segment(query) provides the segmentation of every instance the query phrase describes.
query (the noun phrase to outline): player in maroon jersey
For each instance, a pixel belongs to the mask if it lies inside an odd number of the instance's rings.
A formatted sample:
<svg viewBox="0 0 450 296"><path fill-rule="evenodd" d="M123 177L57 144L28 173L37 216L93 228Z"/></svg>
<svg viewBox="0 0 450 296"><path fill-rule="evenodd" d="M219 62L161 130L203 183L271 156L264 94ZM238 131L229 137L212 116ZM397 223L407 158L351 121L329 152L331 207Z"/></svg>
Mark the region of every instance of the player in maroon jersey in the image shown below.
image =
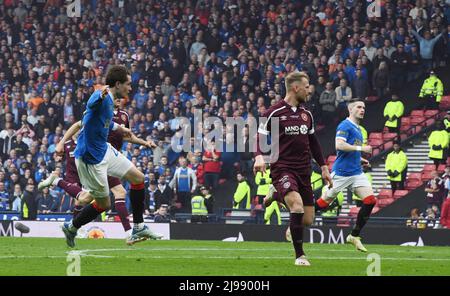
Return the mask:
<svg viewBox="0 0 450 296"><path fill-rule="evenodd" d="M312 114L301 105L308 100L310 94L308 75L302 72L295 72L289 74L285 79L286 90L287 94L285 98L269 108L264 115L267 120L266 124L261 124L258 130L257 143L257 149L254 167L255 172L265 172L266 164L260 149L259 143L262 139L261 135L269 135L271 131L271 119L278 118L279 139L279 152L277 160L271 164L271 175L276 192L269 200L265 200L265 205L275 200L286 204L290 211L290 228L292 240L296 255L295 265L310 265L303 250L303 227L311 225L314 219L314 198L311 183L311 154L321 167L323 177L326 183L332 186L331 178L323 156L321 147L314 131L314 120Z"/></svg>
<svg viewBox="0 0 450 296"><path fill-rule="evenodd" d="M93 198L85 191L83 191L78 175L73 154L76 146L76 136L81 126L80 121L71 126L57 146L55 152L61 154L64 150L66 157L66 174L64 180L53 173L45 180L39 183L38 189L40 190L51 185L55 185L65 190L69 195L75 199L74 217L82 210L83 206L91 202ZM128 235L131 229L125 202L126 192L119 178L108 176L108 185L115 198L115 207L125 231ZM128 141L132 143L152 148L157 147L152 141L147 141L140 139L133 135L129 138L125 138L119 133L115 131L111 131L108 136L108 141L117 151L121 150L124 141ZM129 129L129 118L127 113L119 108L120 99L115 99L115 109L113 119L114 122L123 126ZM138 241L128 241L129 235L126 243L132 244Z"/></svg>

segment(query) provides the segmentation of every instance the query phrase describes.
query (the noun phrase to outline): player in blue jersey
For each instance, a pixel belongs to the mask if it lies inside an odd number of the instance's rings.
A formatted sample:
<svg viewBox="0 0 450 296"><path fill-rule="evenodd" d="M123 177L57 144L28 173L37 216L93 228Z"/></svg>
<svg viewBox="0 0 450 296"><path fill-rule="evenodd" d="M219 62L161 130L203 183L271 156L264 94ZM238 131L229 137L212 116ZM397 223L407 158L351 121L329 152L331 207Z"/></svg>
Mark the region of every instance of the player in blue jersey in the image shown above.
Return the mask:
<svg viewBox="0 0 450 296"><path fill-rule="evenodd" d="M107 142L109 131L114 130L122 133L126 138L132 135L130 130L112 121L113 117L114 103L115 98L127 96L131 89L131 78L125 66L113 65L108 71L106 77L107 89L95 91L88 100L86 110L83 116L81 130L77 140L77 146L74 153L77 170L82 186L92 197L94 201L88 205L70 222L66 222L62 227L68 245L74 248L77 230L82 226L90 222L111 206L109 196L108 175L129 181L131 185L130 198L133 210L133 219L134 225L130 239L136 241L158 238L160 237L151 232L143 222L144 202L145 197L144 184L144 175L130 161Z"/></svg>
<svg viewBox="0 0 450 296"><path fill-rule="evenodd" d="M337 158L333 165L332 172L333 188L326 191L322 197L317 200L317 207L320 209L326 209L339 193L349 187L356 195L362 199L362 205L357 217L356 223L351 233L347 236L346 241L354 245L356 249L363 252L367 251L361 242L359 235L361 230L368 220L376 201L371 184L362 170L361 164L368 164L367 160L361 158L361 152L367 153L371 153L372 149L370 146L363 145L363 137L359 125L365 114L365 105L363 101L350 102L348 107L349 113L349 117L340 123L337 128L336 139L335 139L337 154Z"/></svg>

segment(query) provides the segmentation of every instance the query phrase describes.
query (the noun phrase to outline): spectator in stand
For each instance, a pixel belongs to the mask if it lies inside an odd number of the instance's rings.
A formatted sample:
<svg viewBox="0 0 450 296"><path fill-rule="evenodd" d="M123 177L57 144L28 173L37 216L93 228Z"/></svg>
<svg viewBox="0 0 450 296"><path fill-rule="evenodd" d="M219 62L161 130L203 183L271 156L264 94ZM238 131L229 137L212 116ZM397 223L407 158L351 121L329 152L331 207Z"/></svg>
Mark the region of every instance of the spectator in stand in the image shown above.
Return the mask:
<svg viewBox="0 0 450 296"><path fill-rule="evenodd" d="M340 81L340 85L335 89L336 95L336 105L339 119L343 119L346 116L347 112L347 106L348 102L352 100L353 97L351 88L347 86L347 80L345 79L341 79Z"/></svg>
<svg viewBox="0 0 450 296"><path fill-rule="evenodd" d="M363 77L362 70L360 69L356 69L356 75L352 82L352 94L354 98L357 98L361 100L366 100L368 96L370 90L370 86L368 81L367 78Z"/></svg>
<svg viewBox="0 0 450 296"><path fill-rule="evenodd" d="M373 88L376 92L378 98L382 100L385 99L386 96L389 91L390 87L390 74L388 69L387 64L385 61L381 61L377 69L374 71L372 81Z"/></svg>
<svg viewBox="0 0 450 296"><path fill-rule="evenodd" d="M194 172L191 168L187 167L187 158L179 158L179 164L180 166L176 169L173 177L169 184L169 185L174 191L177 196L177 200L181 203L181 211L185 213L189 213L191 209L189 207L191 199L191 194L193 194L197 187L197 178Z"/></svg>
<svg viewBox="0 0 450 296"><path fill-rule="evenodd" d="M321 106L322 117L318 118L319 122L322 123L326 124L332 121L336 122L335 117L333 116L336 110L336 93L333 89L333 85L332 82L327 82L326 85L326 89L321 93L320 97L319 102Z"/></svg>
<svg viewBox="0 0 450 296"><path fill-rule="evenodd" d="M30 182L26 185L25 190L22 196L22 203L21 208L22 218L25 220L35 220L37 216L38 202L37 196L37 192L35 191L35 187L31 178Z"/></svg>
<svg viewBox="0 0 450 296"><path fill-rule="evenodd" d="M433 31L435 36L433 39L430 31L426 30L423 35L423 37L413 30L409 32L416 38L419 43L420 47L420 53L423 63L423 68L425 72L429 71L434 67L433 62L433 52L435 45L442 35L444 31L438 34L438 30L436 27Z"/></svg>
<svg viewBox="0 0 450 296"><path fill-rule="evenodd" d="M207 147L202 159L204 163L204 185L208 188L213 192L216 188L218 184L220 171L221 171L221 165L220 160L221 156L221 152L217 151L215 146L215 142L216 141L212 140L207 143Z"/></svg>
<svg viewBox="0 0 450 296"><path fill-rule="evenodd" d="M9 194L6 190L4 182L1 182L0 180L0 211L6 211L11 209Z"/></svg>
<svg viewBox="0 0 450 296"><path fill-rule="evenodd" d="M38 206L37 210L38 214L47 214L55 211L56 207L56 205L53 196L49 194L49 189L45 187L41 194L39 192L36 198L38 201Z"/></svg>
<svg viewBox="0 0 450 296"><path fill-rule="evenodd" d="M167 223L176 222L176 221L171 219L171 216L169 212L169 206L166 204L162 204L158 210L154 213L154 223Z"/></svg>
<svg viewBox="0 0 450 296"><path fill-rule="evenodd" d="M441 206L445 196L445 190L444 181L443 179L439 177L439 175L437 171L433 171L431 174L431 179L427 182L425 190L426 194L427 193L426 197L426 201L427 209L437 205L438 209Z"/></svg>
<svg viewBox="0 0 450 296"><path fill-rule="evenodd" d="M154 207L159 209L162 204L172 205L174 197L172 189L170 188L166 182L166 178L164 175L160 175L158 179L158 183L157 188L154 194L155 205L156 206Z"/></svg>

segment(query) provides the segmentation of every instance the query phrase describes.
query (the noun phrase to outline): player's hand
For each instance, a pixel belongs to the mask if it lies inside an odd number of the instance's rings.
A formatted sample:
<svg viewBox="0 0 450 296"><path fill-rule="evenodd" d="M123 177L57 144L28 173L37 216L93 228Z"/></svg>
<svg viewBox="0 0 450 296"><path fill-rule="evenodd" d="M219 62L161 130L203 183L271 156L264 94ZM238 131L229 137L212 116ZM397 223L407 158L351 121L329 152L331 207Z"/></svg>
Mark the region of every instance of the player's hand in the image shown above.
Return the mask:
<svg viewBox="0 0 450 296"><path fill-rule="evenodd" d="M155 141L149 140L147 141L145 146L148 148L153 149L151 148L155 148L158 146L153 142Z"/></svg>
<svg viewBox="0 0 450 296"><path fill-rule="evenodd" d="M328 166L325 165L321 167L322 171L322 177L324 181L325 179L325 184L329 186L328 187L330 190L333 186L333 183L332 178L329 172Z"/></svg>
<svg viewBox="0 0 450 296"><path fill-rule="evenodd" d="M62 143L58 143L55 148L55 153L60 156L62 156L64 153L64 144Z"/></svg>
<svg viewBox="0 0 450 296"><path fill-rule="evenodd" d="M266 169L266 164L262 155L257 155L259 156L256 156L254 165L253 169L255 176L257 172L262 172L260 173L264 174Z"/></svg>
<svg viewBox="0 0 450 296"><path fill-rule="evenodd" d="M361 158L361 165L366 166L370 166L370 162L366 159L365 158Z"/></svg>
<svg viewBox="0 0 450 296"><path fill-rule="evenodd" d="M372 147L367 145L363 145L365 146L362 146L361 151L365 153L370 154L372 153Z"/></svg>

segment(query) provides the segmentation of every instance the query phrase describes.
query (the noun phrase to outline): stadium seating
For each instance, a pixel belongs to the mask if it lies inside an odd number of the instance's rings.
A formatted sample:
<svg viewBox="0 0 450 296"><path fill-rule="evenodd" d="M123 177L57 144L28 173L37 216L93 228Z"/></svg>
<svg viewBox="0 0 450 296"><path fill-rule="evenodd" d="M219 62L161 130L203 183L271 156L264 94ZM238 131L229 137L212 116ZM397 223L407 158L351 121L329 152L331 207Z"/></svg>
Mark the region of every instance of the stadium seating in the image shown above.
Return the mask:
<svg viewBox="0 0 450 296"><path fill-rule="evenodd" d="M377 139L382 140L383 138L383 133L375 132L373 132L369 134L369 140L373 139Z"/></svg>
<svg viewBox="0 0 450 296"><path fill-rule="evenodd" d="M440 173L444 173L446 166L445 164L442 164L438 166L438 170L436 170Z"/></svg>
<svg viewBox="0 0 450 296"><path fill-rule="evenodd" d="M412 110L410 114L410 117L424 117L425 115L425 111L423 110Z"/></svg>
<svg viewBox="0 0 450 296"><path fill-rule="evenodd" d="M423 171L421 177L422 177L422 181L427 181L431 179L432 178L431 171Z"/></svg>
<svg viewBox="0 0 450 296"><path fill-rule="evenodd" d="M401 198L408 194L410 192L407 190L396 190L393 195L393 198L396 200Z"/></svg>
<svg viewBox="0 0 450 296"><path fill-rule="evenodd" d="M439 110L426 110L424 114L426 118L427 117L433 117L437 115L438 113L439 115Z"/></svg>
<svg viewBox="0 0 450 296"><path fill-rule="evenodd" d="M423 171L427 171L431 172L431 171L435 170L435 165L433 164L425 164L423 168Z"/></svg>
<svg viewBox="0 0 450 296"><path fill-rule="evenodd" d="M360 208L361 207L355 207L357 206L350 208L349 215L349 216L354 217L356 217L359 212Z"/></svg>
<svg viewBox="0 0 450 296"><path fill-rule="evenodd" d="M391 197L390 198L386 198L380 199L377 200L377 205L379 208L383 208L389 205L395 201L395 199Z"/></svg>
<svg viewBox="0 0 450 296"><path fill-rule="evenodd" d="M392 190L388 189L382 189L379 191L378 198L379 199L392 198L393 195Z"/></svg>
<svg viewBox="0 0 450 296"><path fill-rule="evenodd" d="M440 103L439 108L441 110L442 110L446 111L450 109L450 95L446 95L448 96L443 96Z"/></svg>
<svg viewBox="0 0 450 296"><path fill-rule="evenodd" d="M412 190L422 185L422 174L420 173L410 173L406 181L406 186L405 186L407 190Z"/></svg>

